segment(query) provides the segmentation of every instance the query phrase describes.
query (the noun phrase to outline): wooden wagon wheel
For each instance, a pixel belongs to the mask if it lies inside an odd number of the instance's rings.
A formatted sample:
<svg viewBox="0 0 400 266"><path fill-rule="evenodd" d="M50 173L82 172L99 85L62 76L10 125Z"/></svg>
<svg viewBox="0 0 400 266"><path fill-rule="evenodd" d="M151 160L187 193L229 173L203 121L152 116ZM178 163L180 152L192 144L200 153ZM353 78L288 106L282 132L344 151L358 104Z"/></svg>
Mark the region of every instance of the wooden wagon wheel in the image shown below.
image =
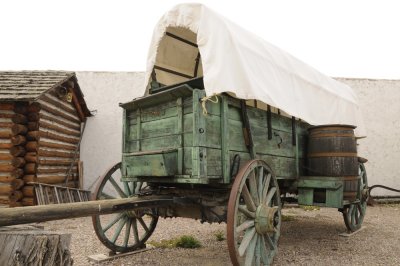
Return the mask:
<svg viewBox="0 0 400 266"><path fill-rule="evenodd" d="M101 242L110 249L115 252L127 252L144 247L146 241L150 237L154 230L158 221L158 217L154 209L141 209L106 215L93 215L92 220L96 234ZM107 171L97 188L94 195L95 199L105 199L124 198L131 197L136 194L142 187L142 182L124 182L120 181L121 175L121 163L117 163Z"/></svg>
<svg viewBox="0 0 400 266"><path fill-rule="evenodd" d="M360 163L359 166L359 177L360 175L359 184L359 188L357 194L357 200L349 205L344 206L342 211L344 220L346 226L349 231L354 232L361 228L366 211L367 206L368 194L368 190L367 175L366 170L364 164Z"/></svg>
<svg viewBox="0 0 400 266"><path fill-rule="evenodd" d="M237 175L232 187L228 204L227 223L227 240L229 252L231 260L234 265L267 265L271 264L277 251L277 247L280 234L281 220L281 208L280 195L277 181L275 176L270 167L263 160L252 160L245 165Z"/></svg>

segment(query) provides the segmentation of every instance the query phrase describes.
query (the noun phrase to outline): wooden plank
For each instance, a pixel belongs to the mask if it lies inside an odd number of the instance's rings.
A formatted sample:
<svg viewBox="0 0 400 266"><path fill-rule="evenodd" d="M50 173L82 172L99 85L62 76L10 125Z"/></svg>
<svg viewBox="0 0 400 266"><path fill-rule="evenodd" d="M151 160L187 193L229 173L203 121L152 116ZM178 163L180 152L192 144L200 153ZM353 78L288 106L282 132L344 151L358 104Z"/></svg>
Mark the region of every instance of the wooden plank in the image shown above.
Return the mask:
<svg viewBox="0 0 400 266"><path fill-rule="evenodd" d="M41 120L39 123L39 128L41 128L41 130L53 130L60 133L72 136L79 137L80 137L81 133L80 131L74 130L70 130L63 127L61 127L54 123L48 122L44 120Z"/></svg>
<svg viewBox="0 0 400 266"><path fill-rule="evenodd" d="M10 172L14 170L14 167L10 164L12 163L9 162L5 163L0 163L0 172Z"/></svg>
<svg viewBox="0 0 400 266"><path fill-rule="evenodd" d="M178 136L178 144L179 146L177 154L178 159L177 161L178 167L177 165L178 172L177 174L181 175L183 172L183 121L183 107L182 105L183 101L182 97L181 97L176 100L176 114L177 112L176 119L176 130L175 132Z"/></svg>
<svg viewBox="0 0 400 266"><path fill-rule="evenodd" d="M154 248L145 248L141 249L129 252L116 254L116 255L105 254L101 254L89 255L87 258L90 260L88 261L92 261L96 263L100 263L108 261L117 259L118 258L124 257L135 254L140 253L150 250Z"/></svg>
<svg viewBox="0 0 400 266"><path fill-rule="evenodd" d="M44 110L49 113L53 115L61 117L69 121L71 121L75 123L79 123L80 125L81 121L75 116L73 116L66 113L57 109L54 107L49 106L48 104L43 104L42 102L42 110Z"/></svg>
<svg viewBox="0 0 400 266"><path fill-rule="evenodd" d="M44 159L40 158L38 161L38 162L40 165L57 166L67 166L71 164L72 160L66 160L48 159ZM78 162L74 162L74 166L76 163Z"/></svg>
<svg viewBox="0 0 400 266"><path fill-rule="evenodd" d="M38 140L41 138L45 138L60 141L69 144L75 144L75 145L79 142L79 138L74 138L66 137L62 135L59 135L55 133L48 131L31 131L29 132L28 132L27 136L29 140Z"/></svg>
<svg viewBox="0 0 400 266"><path fill-rule="evenodd" d="M122 152L132 152L128 150L127 141L128 141L128 137L130 134L130 125L127 119L127 110L125 109L123 109L123 113L122 128L122 148Z"/></svg>
<svg viewBox="0 0 400 266"><path fill-rule="evenodd" d="M14 145L12 143L0 143L0 149L9 149Z"/></svg>
<svg viewBox="0 0 400 266"><path fill-rule="evenodd" d="M229 141L228 141L230 137L229 134L228 123L229 109L228 102L226 98L226 96L221 96L220 115L221 115L220 120L221 126L220 124L221 130L220 138L221 140L221 167L223 180L226 184L230 183L231 178L230 175L230 166L229 149L230 149L229 145Z"/></svg>
<svg viewBox="0 0 400 266"><path fill-rule="evenodd" d="M0 153L0 160L5 160L9 161L7 160L12 160L13 158L14 157L10 154L2 153Z"/></svg>
<svg viewBox="0 0 400 266"><path fill-rule="evenodd" d="M142 137L141 117L141 112L140 108L136 110L137 124L137 131L136 140L137 138L136 145L136 151L141 151L141 141L140 141Z"/></svg>
<svg viewBox="0 0 400 266"><path fill-rule="evenodd" d="M10 111L14 110L14 103L12 102L6 103L8 102L1 102L0 105L0 110L6 110Z"/></svg>
<svg viewBox="0 0 400 266"><path fill-rule="evenodd" d="M9 175L1 175L0 178L0 183L10 183L14 180L16 180L14 179L16 178Z"/></svg>
<svg viewBox="0 0 400 266"><path fill-rule="evenodd" d="M76 147L77 146L67 144L63 144L57 143L46 141L41 140L38 144L41 147L53 148L58 149L63 149L68 150L75 151ZM30 143L29 141L28 144Z"/></svg>
<svg viewBox="0 0 400 266"><path fill-rule="evenodd" d="M0 195L8 195L9 193L13 191L13 190L12 186L8 183L4 184L1 184L0 187Z"/></svg>
<svg viewBox="0 0 400 266"><path fill-rule="evenodd" d="M37 172L38 175L43 174L64 174L69 170L69 166L54 166L51 168L41 165L42 166L38 167ZM76 174L78 170L77 171L77 167L73 167L71 173Z"/></svg>
<svg viewBox="0 0 400 266"><path fill-rule="evenodd" d="M28 119L30 122L34 122L38 121L42 119L49 121L51 121L57 123L70 129L72 129L80 131L81 129L81 124L79 123L75 123L72 121L65 120L67 121L65 121L56 116L49 114L45 113L41 111L38 115L38 113L32 113L28 114Z"/></svg>
<svg viewBox="0 0 400 266"><path fill-rule="evenodd" d="M69 104L67 104L63 101L47 93L44 93L40 98L38 102L41 103L49 104L56 108L59 108L65 111L71 115L72 116L77 117L78 115L76 111L69 102Z"/></svg>
<svg viewBox="0 0 400 266"><path fill-rule="evenodd" d="M39 156L48 157L54 157L71 158L72 160L73 156L74 158L75 152L67 152L55 150L48 150L42 147L40 149L39 147L38 154ZM79 155L79 152L76 154ZM79 157L78 155L77 157Z"/></svg>
<svg viewBox="0 0 400 266"><path fill-rule="evenodd" d="M178 124L177 123L177 117L175 116L176 117L172 117L154 121L148 122L142 122L140 125L141 131L140 138L144 139L171 135L176 133ZM133 136L130 136L131 139L138 139ZM137 136L135 137L138 137L138 133Z"/></svg>

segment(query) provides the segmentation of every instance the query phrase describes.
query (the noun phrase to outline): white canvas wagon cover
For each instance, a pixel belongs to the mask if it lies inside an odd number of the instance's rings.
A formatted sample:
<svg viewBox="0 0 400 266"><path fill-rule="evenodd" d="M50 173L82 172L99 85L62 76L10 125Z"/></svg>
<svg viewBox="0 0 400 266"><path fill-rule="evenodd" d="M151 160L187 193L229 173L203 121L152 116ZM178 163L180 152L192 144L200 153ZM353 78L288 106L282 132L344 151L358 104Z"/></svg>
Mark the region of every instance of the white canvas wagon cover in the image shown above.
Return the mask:
<svg viewBox="0 0 400 266"><path fill-rule="evenodd" d="M365 132L360 110L355 92L348 86L320 73L316 70L282 50L247 31L201 4L182 4L176 6L161 18L155 28L148 55L147 68L145 80L147 90L152 74L156 74L157 81L165 85L169 85L184 81L195 77L204 76L204 85L207 96L228 92L239 98L249 100L256 100L280 109L291 115L302 119L313 125L334 124L346 124L358 126L355 133L359 136L364 136Z"/></svg>

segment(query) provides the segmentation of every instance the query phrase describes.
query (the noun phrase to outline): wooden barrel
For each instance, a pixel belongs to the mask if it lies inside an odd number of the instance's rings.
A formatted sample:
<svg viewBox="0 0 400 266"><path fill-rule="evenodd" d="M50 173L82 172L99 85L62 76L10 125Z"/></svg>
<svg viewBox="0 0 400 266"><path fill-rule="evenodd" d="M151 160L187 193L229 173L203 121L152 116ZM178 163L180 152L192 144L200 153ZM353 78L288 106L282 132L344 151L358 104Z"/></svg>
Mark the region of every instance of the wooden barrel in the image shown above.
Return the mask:
<svg viewBox="0 0 400 266"><path fill-rule="evenodd" d="M358 178L359 169L356 140L354 134L354 126L348 125L324 125L310 128L309 130L308 153L307 157L308 163L308 174L314 176L324 176L337 177L343 179L344 189L344 199L353 200L356 198L359 176Z"/></svg>

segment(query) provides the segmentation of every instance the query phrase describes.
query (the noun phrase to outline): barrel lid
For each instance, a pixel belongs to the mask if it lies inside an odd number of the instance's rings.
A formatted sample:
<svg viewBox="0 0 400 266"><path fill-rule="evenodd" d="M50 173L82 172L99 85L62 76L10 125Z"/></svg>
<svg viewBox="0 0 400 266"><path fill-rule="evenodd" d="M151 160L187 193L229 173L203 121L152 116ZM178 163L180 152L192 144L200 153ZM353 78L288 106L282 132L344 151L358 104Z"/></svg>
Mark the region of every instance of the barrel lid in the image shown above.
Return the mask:
<svg viewBox="0 0 400 266"><path fill-rule="evenodd" d="M353 125L339 124L325 124L327 125L323 125L313 126L309 128L308 127L308 131L313 131L311 130L317 129L330 128L334 127L346 129L354 129L357 127Z"/></svg>

